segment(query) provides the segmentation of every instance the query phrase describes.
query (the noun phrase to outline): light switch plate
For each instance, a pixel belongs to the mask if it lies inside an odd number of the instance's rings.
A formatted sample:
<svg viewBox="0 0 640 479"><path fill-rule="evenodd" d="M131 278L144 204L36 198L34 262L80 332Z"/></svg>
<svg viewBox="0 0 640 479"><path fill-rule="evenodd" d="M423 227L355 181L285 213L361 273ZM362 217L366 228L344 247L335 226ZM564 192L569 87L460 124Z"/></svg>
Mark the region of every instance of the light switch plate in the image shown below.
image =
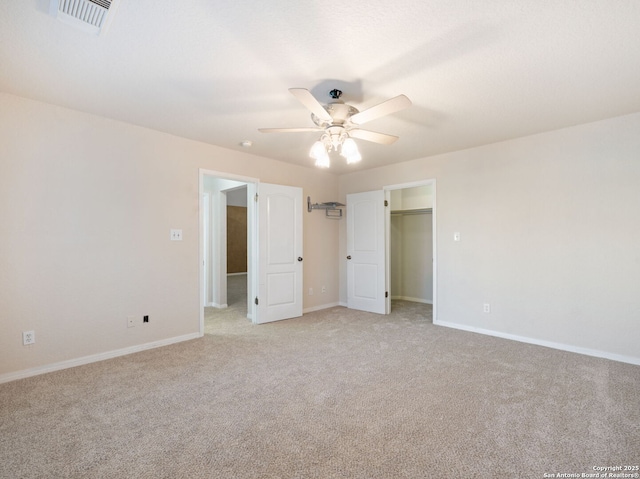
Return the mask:
<svg viewBox="0 0 640 479"><path fill-rule="evenodd" d="M23 334L23 345L27 345L34 344L35 342L35 332L33 331L24 331Z"/></svg>
<svg viewBox="0 0 640 479"><path fill-rule="evenodd" d="M182 230L180 229L171 229L170 235L170 239L173 241L182 241Z"/></svg>

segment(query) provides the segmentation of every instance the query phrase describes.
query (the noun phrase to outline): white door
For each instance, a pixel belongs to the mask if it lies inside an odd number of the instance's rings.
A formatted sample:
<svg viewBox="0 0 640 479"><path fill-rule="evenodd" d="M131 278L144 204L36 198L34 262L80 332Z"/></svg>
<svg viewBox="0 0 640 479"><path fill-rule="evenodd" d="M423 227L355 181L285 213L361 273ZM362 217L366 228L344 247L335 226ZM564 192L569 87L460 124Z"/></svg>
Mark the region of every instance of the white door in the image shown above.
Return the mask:
<svg viewBox="0 0 640 479"><path fill-rule="evenodd" d="M385 255L385 223L384 190L347 195L347 304L348 308L383 314L387 313L385 298L386 266Z"/></svg>
<svg viewBox="0 0 640 479"><path fill-rule="evenodd" d="M302 188L260 183L258 187L258 209L259 261L258 316L256 322L262 323L302 316L302 277L303 273L302 252Z"/></svg>

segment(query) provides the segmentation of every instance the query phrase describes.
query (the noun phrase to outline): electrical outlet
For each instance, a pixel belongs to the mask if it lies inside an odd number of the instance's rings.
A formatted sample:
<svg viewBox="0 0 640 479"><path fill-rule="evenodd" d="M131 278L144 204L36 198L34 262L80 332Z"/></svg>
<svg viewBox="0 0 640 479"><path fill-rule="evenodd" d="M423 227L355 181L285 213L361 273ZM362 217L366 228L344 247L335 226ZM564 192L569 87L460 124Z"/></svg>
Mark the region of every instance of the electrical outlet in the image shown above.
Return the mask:
<svg viewBox="0 0 640 479"><path fill-rule="evenodd" d="M483 303L483 312L485 313L489 313L491 312L491 308L489 303L485 303L484 305Z"/></svg>
<svg viewBox="0 0 640 479"><path fill-rule="evenodd" d="M324 294L328 291L327 290L326 286L322 286L321 292Z"/></svg>
<svg viewBox="0 0 640 479"><path fill-rule="evenodd" d="M146 315L144 316L143 317L143 323L148 323L149 321L149 317L150 316Z"/></svg>
<svg viewBox="0 0 640 479"><path fill-rule="evenodd" d="M127 319L127 327L130 328L134 327L135 325L135 316L128 316Z"/></svg>
<svg viewBox="0 0 640 479"><path fill-rule="evenodd" d="M24 331L23 334L23 345L27 345L34 344L35 342L35 332L33 331Z"/></svg>

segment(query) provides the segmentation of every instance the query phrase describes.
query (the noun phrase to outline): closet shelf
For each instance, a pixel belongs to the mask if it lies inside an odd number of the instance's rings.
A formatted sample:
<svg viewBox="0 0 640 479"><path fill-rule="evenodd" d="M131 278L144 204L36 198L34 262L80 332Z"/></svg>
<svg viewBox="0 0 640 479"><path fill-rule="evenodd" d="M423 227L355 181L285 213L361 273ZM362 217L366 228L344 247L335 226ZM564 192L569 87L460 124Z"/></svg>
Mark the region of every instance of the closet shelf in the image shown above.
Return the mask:
<svg viewBox="0 0 640 479"><path fill-rule="evenodd" d="M393 215L406 215L421 214L432 213L432 208L419 208L421 209L417 209L395 210L391 210L390 214Z"/></svg>

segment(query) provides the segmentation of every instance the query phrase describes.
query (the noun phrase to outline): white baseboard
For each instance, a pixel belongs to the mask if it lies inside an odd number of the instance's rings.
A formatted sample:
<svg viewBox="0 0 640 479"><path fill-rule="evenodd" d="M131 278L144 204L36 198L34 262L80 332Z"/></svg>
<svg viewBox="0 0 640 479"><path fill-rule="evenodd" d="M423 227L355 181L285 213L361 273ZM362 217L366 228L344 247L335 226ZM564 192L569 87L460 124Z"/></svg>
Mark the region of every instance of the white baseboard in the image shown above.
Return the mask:
<svg viewBox="0 0 640 479"><path fill-rule="evenodd" d="M396 297L392 296L391 300L396 299L405 300L415 302L426 304L433 304L433 302L428 300L419 299L419 298L404 297L400 297L400 296ZM345 302L340 302L334 305L345 307L348 307L348 304Z"/></svg>
<svg viewBox="0 0 640 479"><path fill-rule="evenodd" d="M209 307L214 307L220 309L224 309L228 307L228 304L224 304L220 305L220 304L213 302L211 302L206 305Z"/></svg>
<svg viewBox="0 0 640 479"><path fill-rule="evenodd" d="M433 300L427 300L419 298L408 297L404 296L392 296L391 299L394 300L403 300L407 301L420 303L425 304L433 304Z"/></svg>
<svg viewBox="0 0 640 479"><path fill-rule="evenodd" d="M330 303L317 306L304 309L303 314L330 308L333 307L341 305L342 304L335 302L337 303Z"/></svg>
<svg viewBox="0 0 640 479"><path fill-rule="evenodd" d="M627 356L615 354L603 351L585 348L559 343L521 336L480 328L443 321L434 320L433 325L442 326L460 330L482 334L516 341L541 346L548 347L554 349L581 354L589 356L602 358L625 363L640 365L640 357Z"/></svg>
<svg viewBox="0 0 640 479"><path fill-rule="evenodd" d="M97 354L59 362L55 363L6 374L0 375L0 384L16 380L74 367L88 364L130 354L177 343L198 338L202 336L199 332L161 340Z"/></svg>

